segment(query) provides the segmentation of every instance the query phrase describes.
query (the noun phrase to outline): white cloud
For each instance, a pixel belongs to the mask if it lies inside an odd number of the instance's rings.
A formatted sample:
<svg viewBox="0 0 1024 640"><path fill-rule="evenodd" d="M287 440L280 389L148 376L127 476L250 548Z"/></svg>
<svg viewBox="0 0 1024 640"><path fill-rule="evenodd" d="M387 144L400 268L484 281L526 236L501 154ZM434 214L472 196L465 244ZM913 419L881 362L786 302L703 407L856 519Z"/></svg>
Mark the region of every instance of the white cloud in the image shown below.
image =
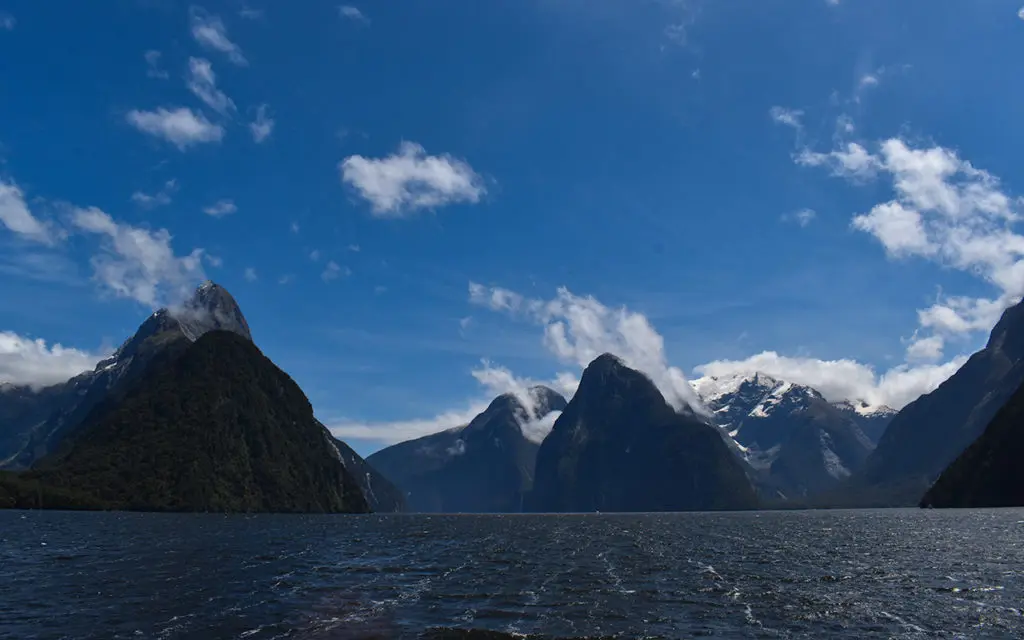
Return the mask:
<svg viewBox="0 0 1024 640"><path fill-rule="evenodd" d="M840 114L836 120L836 135L848 135L854 133L856 127L852 117L847 114Z"/></svg>
<svg viewBox="0 0 1024 640"><path fill-rule="evenodd" d="M230 61L239 66L247 66L248 63L239 46L229 39L223 22L219 17L211 15L199 7L190 7L191 35L204 48L218 51L227 55Z"/></svg>
<svg viewBox="0 0 1024 640"><path fill-rule="evenodd" d="M966 362L966 357L961 356L941 365L897 366L878 376L871 366L848 359L827 361L811 358L787 357L772 351L766 351L739 361L722 360L710 362L693 369L697 375L716 377L759 372L784 380L813 387L831 401L862 400L871 405L886 405L898 410L923 394L935 389Z"/></svg>
<svg viewBox="0 0 1024 640"><path fill-rule="evenodd" d="M1019 19L1024 20L1024 7L1020 8L1022 9L1019 9L1017 14Z"/></svg>
<svg viewBox="0 0 1024 640"><path fill-rule="evenodd" d="M297 222L292 222L290 225L290 229L291 233L296 234L298 234L300 230L300 227Z"/></svg>
<svg viewBox="0 0 1024 640"><path fill-rule="evenodd" d="M319 261L319 260L321 256L321 252L315 249L310 252L309 256L310 260L315 262Z"/></svg>
<svg viewBox="0 0 1024 640"><path fill-rule="evenodd" d="M177 191L177 182L174 178L167 181L161 189L157 193L150 194L140 191L134 192L131 197L131 201L143 208L152 208L169 205L172 201L172 194Z"/></svg>
<svg viewBox="0 0 1024 640"><path fill-rule="evenodd" d="M543 341L548 350L562 362L574 364L582 369L601 354L609 352L618 356L629 366L643 372L650 377L669 403L678 408L688 405L700 411L701 405L681 370L667 363L662 336L657 332L644 315L622 307L614 309L607 307L591 296L577 296L564 287L559 289L555 298L550 300L529 299L515 292L496 287L485 287L472 281L469 285L469 298L471 303L527 319L543 326Z"/></svg>
<svg viewBox="0 0 1024 640"><path fill-rule="evenodd" d="M275 120L268 116L268 105L262 104L257 109L256 119L249 124L250 130L254 141L259 144L269 138L273 131L275 124Z"/></svg>
<svg viewBox="0 0 1024 640"><path fill-rule="evenodd" d="M870 234L880 242L890 257L920 257L981 277L1000 292L996 297L947 297L918 312L920 327L927 332L915 337L921 346L913 348L913 354L935 359L945 340L924 341L933 336L949 337L990 330L1004 309L1019 301L1024 291L1024 237L1013 230L1013 224L1019 220L1020 199L1006 195L996 177L964 160L953 150L938 146L917 149L898 137L881 141L875 154L852 142L844 149L820 155L806 150L801 157L814 158L812 162L796 160L802 164L831 166L834 175L850 178L881 176L891 182L893 198L876 205L867 213L854 216L851 223L853 228Z"/></svg>
<svg viewBox="0 0 1024 640"><path fill-rule="evenodd" d="M344 440L357 439L388 445L413 439L466 425L477 415L487 408L489 400L468 402L464 408L442 412L430 418L376 423L347 420L328 421L328 427L334 436Z"/></svg>
<svg viewBox="0 0 1024 640"><path fill-rule="evenodd" d="M342 267L333 261L329 261L321 275L321 277L326 283L337 279L341 277L346 277L351 275L351 270L347 267Z"/></svg>
<svg viewBox="0 0 1024 640"><path fill-rule="evenodd" d="M161 52L157 50L149 50L144 53L144 58L147 64L147 77L159 79L165 79L169 78L168 72L160 67L160 63L162 56Z"/></svg>
<svg viewBox="0 0 1024 640"><path fill-rule="evenodd" d="M833 175L854 179L868 179L874 177L878 169L877 158L871 154L860 144L852 142L840 148L827 153L817 153L804 148L796 157L796 162L801 165L808 166L824 166L829 168Z"/></svg>
<svg viewBox="0 0 1024 640"><path fill-rule="evenodd" d="M278 277L278 284L282 285L286 285L290 283L294 280L294 276L291 274L286 274Z"/></svg>
<svg viewBox="0 0 1024 640"><path fill-rule="evenodd" d="M54 243L54 238L47 226L33 215L29 209L21 189L13 182L7 182L0 178L0 222L10 231L26 239L48 245Z"/></svg>
<svg viewBox="0 0 1024 640"><path fill-rule="evenodd" d="M794 109L790 109L778 106L773 106L769 112L770 116L775 123L788 126L798 130L802 129L801 119L803 115L803 111Z"/></svg>
<svg viewBox="0 0 1024 640"><path fill-rule="evenodd" d="M15 17L11 14L7 12L0 11L0 30L12 31L15 27L17 23Z"/></svg>
<svg viewBox="0 0 1024 640"><path fill-rule="evenodd" d="M446 154L439 156L428 156L422 146L411 142L403 142L397 153L380 159L365 158L359 155L350 156L339 164L342 181L355 189L359 195L370 203L375 216L385 218L401 217L420 209L431 209L460 202L477 203L486 192L483 181L466 162Z"/></svg>
<svg viewBox="0 0 1024 640"><path fill-rule="evenodd" d="M203 212L215 218L220 218L237 212L237 207L233 201L229 199L221 199L213 204L203 208Z"/></svg>
<svg viewBox="0 0 1024 640"><path fill-rule="evenodd" d="M343 439L354 438L388 445L467 425L471 420L484 411L495 397L508 393L512 393L531 414L527 416L521 416L520 426L525 436L539 442L550 430L558 414L539 416L536 398L530 392L530 388L538 384L545 384L565 395L566 389L563 383L565 377L546 383L516 377L506 368L495 366L485 360L471 373L483 390L481 399L464 402L461 408L442 412L430 418L375 423L346 420L328 421L328 426L335 436Z"/></svg>
<svg viewBox="0 0 1024 640"><path fill-rule="evenodd" d="M201 114L184 107L171 109L159 108L154 111L131 110L126 116L127 122L140 131L165 140L175 145L179 150L184 151L195 144L218 142L223 138L224 130L221 126L210 122Z"/></svg>
<svg viewBox="0 0 1024 640"><path fill-rule="evenodd" d="M929 255L935 252L936 248L928 239L920 214L915 210L905 208L900 202L889 202L874 206L870 213L854 217L852 223L853 228L873 234L881 241L889 255L896 257L907 255Z"/></svg>
<svg viewBox="0 0 1024 640"><path fill-rule="evenodd" d="M878 76L870 73L861 76L858 82L859 87L862 88L876 86L881 82Z"/></svg>
<svg viewBox="0 0 1024 640"><path fill-rule="evenodd" d="M246 280L250 282L254 282L258 280L258 276L256 270L252 267L247 267L244 272L244 276Z"/></svg>
<svg viewBox="0 0 1024 640"><path fill-rule="evenodd" d="M0 383L29 386L36 389L65 381L85 371L92 370L97 362L107 354L85 352L77 349L64 347L58 343L48 346L45 340L28 338L9 331L0 331Z"/></svg>
<svg viewBox="0 0 1024 640"><path fill-rule="evenodd" d="M216 88L216 76L209 61L202 58L189 57L189 71L186 79L188 89L209 107L223 115L233 112L236 108L234 102L223 92Z"/></svg>
<svg viewBox="0 0 1024 640"><path fill-rule="evenodd" d="M354 6L348 5L343 5L338 7L339 13L340 16L346 19L366 24L369 24L370 21L361 10Z"/></svg>
<svg viewBox="0 0 1024 640"><path fill-rule="evenodd" d="M782 220L786 222L794 222L803 228L807 226L816 218L816 211L806 208L782 216Z"/></svg>
<svg viewBox="0 0 1024 640"><path fill-rule="evenodd" d="M925 337L914 337L907 348L906 355L907 362L933 362L939 360L942 356L945 344L944 338L940 335L934 335Z"/></svg>
<svg viewBox="0 0 1024 640"><path fill-rule="evenodd" d="M105 238L101 250L91 260L96 281L119 296L133 299L152 308L164 306L185 298L198 283L206 279L202 264L203 250L197 249L187 256L176 256L171 245L172 235L165 229L154 231L115 222L107 213L96 208L78 209L72 211L71 223L76 229Z"/></svg>
<svg viewBox="0 0 1024 640"><path fill-rule="evenodd" d="M361 249L359 245L355 244L351 244L347 246L349 251L357 253L361 251Z"/></svg>

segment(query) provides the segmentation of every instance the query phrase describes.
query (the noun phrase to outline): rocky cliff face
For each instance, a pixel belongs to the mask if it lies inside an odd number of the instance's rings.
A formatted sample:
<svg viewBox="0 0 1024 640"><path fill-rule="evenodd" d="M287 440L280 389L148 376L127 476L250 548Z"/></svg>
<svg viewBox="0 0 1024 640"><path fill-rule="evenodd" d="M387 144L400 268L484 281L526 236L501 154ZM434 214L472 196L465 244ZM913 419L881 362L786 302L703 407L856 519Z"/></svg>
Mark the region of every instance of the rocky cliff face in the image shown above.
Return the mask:
<svg viewBox="0 0 1024 640"><path fill-rule="evenodd" d="M676 511L754 508L758 501L739 459L733 455L718 429L690 412L677 414L647 376L626 366L614 355L604 354L585 369L577 392L557 421L538 451L535 484L528 503L529 510L544 512Z"/></svg>

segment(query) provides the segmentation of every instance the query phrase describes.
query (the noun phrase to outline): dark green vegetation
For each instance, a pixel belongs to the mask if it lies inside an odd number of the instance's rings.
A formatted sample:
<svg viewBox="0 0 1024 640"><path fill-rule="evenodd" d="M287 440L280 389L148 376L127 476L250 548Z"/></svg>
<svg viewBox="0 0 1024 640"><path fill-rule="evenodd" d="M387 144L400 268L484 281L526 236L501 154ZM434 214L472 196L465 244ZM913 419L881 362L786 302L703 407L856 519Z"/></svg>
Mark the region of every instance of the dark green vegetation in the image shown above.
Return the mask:
<svg viewBox="0 0 1024 640"><path fill-rule="evenodd" d="M109 358L98 363L94 371L83 373L66 382L49 387L35 393L25 388L0 389L0 466L15 469L25 469L57 448L64 438L75 431L98 404L113 395L119 395L146 371L150 361L166 347L184 338L193 341L209 330L229 330L251 341L250 330L234 298L223 288L213 283L205 283L197 289L193 297L174 310L162 309L151 315L129 339Z"/></svg>
<svg viewBox="0 0 1024 640"><path fill-rule="evenodd" d="M369 457L367 461L404 490L408 504L413 511L459 513L516 512L522 511L524 495L532 488L538 444L524 437L522 424L566 407L565 399L549 388L539 386L528 390L536 406L527 409L512 393L495 398L486 410L464 427L435 434L389 447Z"/></svg>
<svg viewBox="0 0 1024 640"><path fill-rule="evenodd" d="M672 511L746 509L758 506L756 496L740 461L728 448L719 430L691 413L676 413L648 377L624 365L617 357L605 353L585 368L578 390L538 450L535 484L528 503L530 511L553 512L583 512Z"/></svg>
<svg viewBox="0 0 1024 640"><path fill-rule="evenodd" d="M75 432L63 440L59 449L16 479L0 478L8 506L58 508L93 507L134 510L245 512L366 512L369 508L355 479L346 471L328 434L313 416L312 407L297 385L244 337L225 331L210 331L193 343L183 337L169 343L153 357L145 373L122 394L112 394L97 404Z"/></svg>
<svg viewBox="0 0 1024 640"><path fill-rule="evenodd" d="M1024 385L1022 385L995 417L978 440L971 445L943 472L921 501L921 506L968 508L1024 506Z"/></svg>
<svg viewBox="0 0 1024 640"><path fill-rule="evenodd" d="M1024 302L1006 310L992 332L985 348L971 356L964 366L935 390L908 405L892 420L861 473L856 476L840 492L820 497L822 503L843 506L915 506L943 469L979 437L996 414L1024 381Z"/></svg>

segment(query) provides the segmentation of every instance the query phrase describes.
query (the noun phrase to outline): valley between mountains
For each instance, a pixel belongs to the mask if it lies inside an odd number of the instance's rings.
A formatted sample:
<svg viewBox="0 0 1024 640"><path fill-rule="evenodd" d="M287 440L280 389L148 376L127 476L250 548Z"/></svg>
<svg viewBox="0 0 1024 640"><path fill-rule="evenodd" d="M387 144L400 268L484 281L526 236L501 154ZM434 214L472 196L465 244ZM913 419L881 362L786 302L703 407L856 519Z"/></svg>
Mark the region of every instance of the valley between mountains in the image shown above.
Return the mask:
<svg viewBox="0 0 1024 640"><path fill-rule="evenodd" d="M986 345L941 386L898 411L857 399L827 400L818 390L758 373L691 380L699 402L675 409L647 376L613 354L602 354L584 369L577 392L570 399L543 385L499 397L466 425L385 448L364 459L319 422L299 385L260 352L238 303L222 286L206 281L181 308L159 310L96 369L47 388L0 385L0 507L16 508L214 512L379 513L416 512L459 513L699 511L769 508L900 506L971 507L1024 505L1024 473L1017 461L1024 456L1024 305L1006 310Z"/></svg>

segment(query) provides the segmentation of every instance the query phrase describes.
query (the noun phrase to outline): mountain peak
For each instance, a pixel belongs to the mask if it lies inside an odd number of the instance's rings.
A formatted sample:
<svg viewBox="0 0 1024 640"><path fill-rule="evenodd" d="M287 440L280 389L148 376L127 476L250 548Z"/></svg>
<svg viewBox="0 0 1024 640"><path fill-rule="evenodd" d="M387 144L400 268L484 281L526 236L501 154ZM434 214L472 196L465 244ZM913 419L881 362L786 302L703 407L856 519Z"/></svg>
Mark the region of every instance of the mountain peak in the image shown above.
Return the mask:
<svg viewBox="0 0 1024 640"><path fill-rule="evenodd" d="M207 332L214 330L228 330L252 341L249 327L239 306L231 294L222 286L208 280L197 287L191 298L178 307L170 308L167 312L178 321L187 337L194 341Z"/></svg>
<svg viewBox="0 0 1024 640"><path fill-rule="evenodd" d="M1024 356L1024 300L1004 310L999 320L992 330L985 349L1004 351L1014 360Z"/></svg>

